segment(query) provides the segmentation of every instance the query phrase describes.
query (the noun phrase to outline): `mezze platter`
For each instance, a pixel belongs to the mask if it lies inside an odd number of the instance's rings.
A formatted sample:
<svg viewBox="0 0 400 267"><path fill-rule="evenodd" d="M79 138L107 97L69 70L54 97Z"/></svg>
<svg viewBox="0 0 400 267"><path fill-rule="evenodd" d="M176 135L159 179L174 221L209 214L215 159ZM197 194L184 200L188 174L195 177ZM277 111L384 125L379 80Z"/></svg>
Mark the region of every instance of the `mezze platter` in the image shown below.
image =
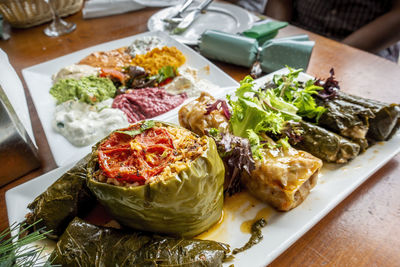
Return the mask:
<svg viewBox="0 0 400 267"><path fill-rule="evenodd" d="M310 229L368 178L400 151L400 135L398 131L388 142L379 142L346 164L330 164L324 163L318 182L304 202L294 209L287 212L278 212L252 197L245 191L224 199L223 218L210 229L198 236L198 238L213 240L229 244L231 248L237 248L242 246L250 239L249 226L256 220L263 217L267 220L267 225L262 229L263 239L260 243L241 253L237 254L233 260L225 263L224 266L265 266L271 262ZM28 210L20 207L26 207L34 198L40 194L60 176L74 164L69 164L39 177L6 192L7 209L10 223L22 221ZM228 87L212 93L216 99L225 99L226 95L234 92L237 87ZM163 121L179 124L177 114L172 114ZM273 78L274 73L260 79L255 83L260 84ZM301 72L299 79L306 80L313 77ZM53 248L50 243L49 249Z"/></svg>

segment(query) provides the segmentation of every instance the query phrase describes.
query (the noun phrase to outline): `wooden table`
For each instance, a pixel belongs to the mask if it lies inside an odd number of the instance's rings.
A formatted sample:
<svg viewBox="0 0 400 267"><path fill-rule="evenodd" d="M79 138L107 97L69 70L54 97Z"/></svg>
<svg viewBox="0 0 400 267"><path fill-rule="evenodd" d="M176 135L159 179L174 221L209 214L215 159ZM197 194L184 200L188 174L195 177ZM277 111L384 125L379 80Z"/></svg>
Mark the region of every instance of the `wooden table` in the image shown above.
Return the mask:
<svg viewBox="0 0 400 267"><path fill-rule="evenodd" d="M400 187L400 157L398 154L347 198L291 247L273 262L270 266L398 266L400 261ZM89 20L83 20L80 12L66 19L77 23L77 28L73 33L57 38L46 37L43 33L44 25L24 30L13 30L9 41L0 41L0 48L7 53L12 64L22 80L21 69L91 46L112 40L130 36L147 30L146 24L149 17L159 9L149 9L126 14ZM307 32L316 43L307 72L317 77L327 77L331 67L335 68L336 76L340 82L343 91L387 102L400 102L400 67L389 61L302 30L295 27L290 26L280 31L280 37ZM0 231L8 226L8 222L4 195L7 190L51 170L56 167L36 111L26 86L24 83L36 141L39 147L42 167L0 189ZM249 73L249 69L216 62L219 67L238 81Z"/></svg>

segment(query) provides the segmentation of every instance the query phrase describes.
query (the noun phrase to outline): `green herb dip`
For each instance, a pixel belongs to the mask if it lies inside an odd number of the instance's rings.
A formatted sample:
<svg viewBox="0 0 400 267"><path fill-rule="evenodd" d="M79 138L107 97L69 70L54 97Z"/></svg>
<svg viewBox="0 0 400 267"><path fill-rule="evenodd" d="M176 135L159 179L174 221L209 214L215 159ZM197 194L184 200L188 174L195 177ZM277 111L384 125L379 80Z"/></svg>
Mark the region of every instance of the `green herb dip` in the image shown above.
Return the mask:
<svg viewBox="0 0 400 267"><path fill-rule="evenodd" d="M116 88L110 79L92 76L88 77L84 77L78 80L69 78L67 79L62 79L57 82L53 86L50 90L50 94L57 100L57 104L59 104L69 100L79 100L86 103L90 104L94 104L115 96Z"/></svg>

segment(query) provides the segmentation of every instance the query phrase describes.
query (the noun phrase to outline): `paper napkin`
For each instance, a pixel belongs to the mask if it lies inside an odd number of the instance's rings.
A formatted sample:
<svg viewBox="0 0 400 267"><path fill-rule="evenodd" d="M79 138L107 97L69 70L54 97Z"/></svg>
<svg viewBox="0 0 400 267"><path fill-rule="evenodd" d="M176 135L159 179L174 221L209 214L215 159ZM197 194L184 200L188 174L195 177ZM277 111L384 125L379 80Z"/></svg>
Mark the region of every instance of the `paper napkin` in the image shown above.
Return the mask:
<svg viewBox="0 0 400 267"><path fill-rule="evenodd" d="M0 83L9 101L13 107L18 117L28 134L33 143L36 145L34 137L30 118L24 90L21 81L18 76L14 69L9 62L7 54L0 48Z"/></svg>
<svg viewBox="0 0 400 267"><path fill-rule="evenodd" d="M124 13L145 8L145 6L136 2L133 0L89 0L85 2L85 6L82 10L83 18L87 19L92 18L107 16Z"/></svg>

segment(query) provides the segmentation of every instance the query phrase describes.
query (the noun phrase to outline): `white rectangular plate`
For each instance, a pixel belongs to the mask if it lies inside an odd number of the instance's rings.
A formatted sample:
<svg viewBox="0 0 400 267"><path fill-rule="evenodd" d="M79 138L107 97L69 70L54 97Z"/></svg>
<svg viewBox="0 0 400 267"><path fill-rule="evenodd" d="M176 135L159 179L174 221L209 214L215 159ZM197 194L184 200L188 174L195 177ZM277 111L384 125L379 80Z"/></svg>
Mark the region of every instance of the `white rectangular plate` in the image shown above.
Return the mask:
<svg viewBox="0 0 400 267"><path fill-rule="evenodd" d="M400 133L398 132L389 142L381 142L371 147L364 153L345 165L324 164L318 183L304 202L296 208L288 212L278 212L274 211L266 205L250 197L244 192L225 199L224 210L224 217L221 222L206 233L201 237L227 243L233 248L242 247L248 240L251 235L241 230L244 226L258 215L264 215L269 223L262 230L264 238L261 242L250 249L237 255L233 261L225 264L227 266L233 264L238 267L243 266L265 266L271 262L311 228L369 177L400 151ZM69 164L12 189L6 192L6 203L10 223L22 221L28 211L25 207L68 169L73 165ZM213 95L218 98L224 98L226 94L234 91L236 87L230 87ZM178 123L177 114L166 119L169 122ZM259 84L272 77L272 74L255 81ZM300 78L305 79L310 78L310 76L302 74Z"/></svg>
<svg viewBox="0 0 400 267"><path fill-rule="evenodd" d="M185 55L186 59L185 65L199 69L199 77L208 80L219 87L236 86L238 83L212 63L198 53L183 44L180 43L163 32L147 32L141 34L105 43L91 47L60 57L22 70L23 75L31 95L39 116L51 150L55 160L58 166L62 166L84 156L90 152L92 145L81 147L77 147L71 144L65 137L58 133L53 129L51 124L56 105L56 101L49 93L52 83L52 75L56 73L62 68L76 63L93 52L100 51L106 51L125 46L129 46L135 39L150 35L159 37L164 40L167 46L175 46ZM176 113L179 107L155 118L162 119ZM189 99L185 102L192 100L193 99Z"/></svg>

